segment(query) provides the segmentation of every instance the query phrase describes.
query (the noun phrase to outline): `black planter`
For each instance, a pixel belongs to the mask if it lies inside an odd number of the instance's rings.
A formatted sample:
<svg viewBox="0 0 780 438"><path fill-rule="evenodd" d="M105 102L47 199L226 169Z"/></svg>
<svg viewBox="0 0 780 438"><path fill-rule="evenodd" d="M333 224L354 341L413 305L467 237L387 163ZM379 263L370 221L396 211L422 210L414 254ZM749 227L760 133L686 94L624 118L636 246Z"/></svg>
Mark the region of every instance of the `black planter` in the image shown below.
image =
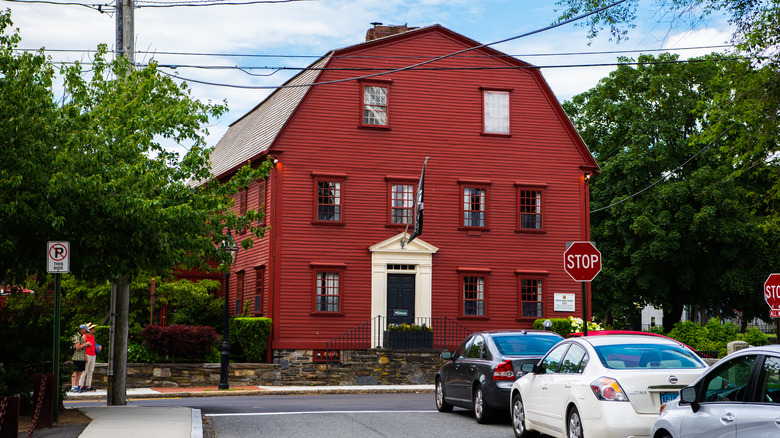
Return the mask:
<svg viewBox="0 0 780 438"><path fill-rule="evenodd" d="M384 348L393 349L433 349L433 333L430 331L384 331Z"/></svg>

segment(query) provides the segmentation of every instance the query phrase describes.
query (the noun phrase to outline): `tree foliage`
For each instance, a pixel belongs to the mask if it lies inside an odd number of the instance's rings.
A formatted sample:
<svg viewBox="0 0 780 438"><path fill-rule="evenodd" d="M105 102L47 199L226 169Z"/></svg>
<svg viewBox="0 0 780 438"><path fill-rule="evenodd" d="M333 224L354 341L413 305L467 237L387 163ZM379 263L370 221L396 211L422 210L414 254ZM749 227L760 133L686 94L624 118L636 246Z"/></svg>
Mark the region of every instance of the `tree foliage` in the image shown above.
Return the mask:
<svg viewBox="0 0 780 438"><path fill-rule="evenodd" d="M714 314L730 316L739 310L747 319L767 314L760 286L777 261L778 230L765 225L775 213L767 201L776 169L767 160L758 160L748 169L734 159L737 151L748 149L743 131L763 129L759 119L748 124L726 117L721 108L724 96L741 96L752 92L743 88L766 73L735 57L708 56L680 64L676 55L662 54L657 57L640 55L636 68L624 63L594 88L563 104L603 170L591 180L592 214L592 236L603 255L603 271L594 281L594 309L601 309L602 317L631 314L646 303L664 308L664 327L669 329L686 305L699 305Z"/></svg>
<svg viewBox="0 0 780 438"><path fill-rule="evenodd" d="M771 212L764 226L780 229L780 210L776 206L780 201L780 168L778 155L780 132L780 35L780 0L657 0L651 4L656 8L658 20L666 20L672 27L684 22L693 27L699 25L709 16L715 13L725 13L734 27L733 42L736 46L739 54L747 57L758 72L754 74L732 76L728 79L738 83L731 94L727 92L711 96L710 115L714 121L708 125L702 135L714 140L727 132L730 137L740 139L731 143L721 158L729 161L732 166L731 172L737 175L751 171L757 166L772 174L770 190L762 200L765 208ZM594 38L606 28L611 37L619 41L628 38L628 29L632 28L637 17L638 0L628 0L584 19L580 24L588 29L588 38ZM556 3L562 7L560 20L569 19L581 13L594 10L612 4L613 0L560 0ZM767 169L764 165L767 160L774 160L775 165Z"/></svg>
<svg viewBox="0 0 780 438"><path fill-rule="evenodd" d="M201 102L193 99L186 84L179 84L158 72L154 62L140 70L131 68L123 57L109 62L104 44L95 55L89 76L79 63L62 69L65 80L65 99L58 105L52 90L53 67L43 53L30 54L14 51L20 40L17 32L11 30L10 12L0 13L0 161L0 202L4 207L3 225L0 229L0 281L20 284L32 275L45 276L46 241L62 240L71 242L71 272L82 280L105 281L123 275L159 271L180 265L207 268L206 260L225 261L227 253L220 246L225 229L245 229L259 237L266 229L259 224L263 212L250 210L240 216L232 209L234 192L268 173L270 161L255 169L245 165L229 182L212 180L209 162L210 148L203 143L209 118L223 114L227 106ZM187 150L181 154L163 146L174 142ZM241 245L251 246L253 239L245 239Z"/></svg>

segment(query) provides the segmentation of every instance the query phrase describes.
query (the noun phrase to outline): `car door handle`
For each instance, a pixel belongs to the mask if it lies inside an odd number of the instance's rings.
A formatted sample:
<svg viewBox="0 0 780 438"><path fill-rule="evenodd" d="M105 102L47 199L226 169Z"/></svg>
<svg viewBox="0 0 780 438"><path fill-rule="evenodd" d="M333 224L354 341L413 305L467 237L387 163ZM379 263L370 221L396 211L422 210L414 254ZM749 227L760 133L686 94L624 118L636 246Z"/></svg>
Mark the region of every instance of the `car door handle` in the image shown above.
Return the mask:
<svg viewBox="0 0 780 438"><path fill-rule="evenodd" d="M780 418L776 418L775 421L776 425L780 426Z"/></svg>
<svg viewBox="0 0 780 438"><path fill-rule="evenodd" d="M727 413L721 417L721 421L724 423L731 423L734 421L734 417L731 413Z"/></svg>

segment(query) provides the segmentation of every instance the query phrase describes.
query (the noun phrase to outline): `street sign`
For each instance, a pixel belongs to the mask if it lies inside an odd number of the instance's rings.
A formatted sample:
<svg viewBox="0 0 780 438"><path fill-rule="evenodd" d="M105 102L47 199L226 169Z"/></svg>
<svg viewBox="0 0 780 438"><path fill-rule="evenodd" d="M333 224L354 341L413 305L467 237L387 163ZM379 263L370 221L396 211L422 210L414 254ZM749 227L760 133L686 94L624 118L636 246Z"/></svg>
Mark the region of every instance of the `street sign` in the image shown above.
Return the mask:
<svg viewBox="0 0 780 438"><path fill-rule="evenodd" d="M579 241L577 242L572 242L564 252L564 269L571 278L578 282L590 282L602 269L601 254L590 241Z"/></svg>
<svg viewBox="0 0 780 438"><path fill-rule="evenodd" d="M764 284L764 292L765 300L770 308L770 317L776 318L780 318L780 274L775 273L768 276Z"/></svg>
<svg viewBox="0 0 780 438"><path fill-rule="evenodd" d="M69 259L70 261L69 241L49 241L47 245L47 265L48 273L66 273L70 271L70 266Z"/></svg>

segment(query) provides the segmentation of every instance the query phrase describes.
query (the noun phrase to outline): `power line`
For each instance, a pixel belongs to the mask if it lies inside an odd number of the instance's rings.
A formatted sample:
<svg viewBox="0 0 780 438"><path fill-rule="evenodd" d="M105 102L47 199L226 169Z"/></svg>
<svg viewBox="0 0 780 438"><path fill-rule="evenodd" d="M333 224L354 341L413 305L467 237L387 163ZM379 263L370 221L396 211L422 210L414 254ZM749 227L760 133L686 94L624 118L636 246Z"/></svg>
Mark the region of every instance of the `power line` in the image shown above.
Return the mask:
<svg viewBox="0 0 780 438"><path fill-rule="evenodd" d="M159 8L182 7L193 7L216 6L237 6L261 4L286 3L308 1L318 1L316 0L253 0L242 2L231 2L219 0L204 0L200 1L196 0L184 2L155 2L147 0L145 5L137 3L135 4L135 8Z"/></svg>
<svg viewBox="0 0 780 438"><path fill-rule="evenodd" d="M526 33L490 43L478 45L437 57L411 65L382 72L355 77L314 83L306 84L302 84L284 85L272 87L261 87L266 88L280 89L283 88L294 88L307 87L315 85L323 85L347 82L375 77L397 72L409 70L441 60L453 57L460 54L518 39L539 33L556 28L598 13L622 3L628 0L620 0L590 12L585 13L567 20L534 30ZM177 76L162 72L167 75L176 78ZM203 81L195 81L193 82L209 84Z"/></svg>
<svg viewBox="0 0 780 438"><path fill-rule="evenodd" d="M224 0L194 0L182 2L155 2L152 0L147 0L143 4L136 2L133 7L137 9L144 8L159 8L182 7L222 6L238 6L258 4L289 3L293 2L314 1L318 0L251 0L243 2L231 2ZM76 2L62 2L50 0L3 0L9 2L35 4L44 4L62 6L80 6L98 10L103 13L103 8L109 9L115 6L112 4L95 4Z"/></svg>
<svg viewBox="0 0 780 438"><path fill-rule="evenodd" d="M709 46L697 46L678 48L667 48L623 50L584 52L538 53L519 54L481 55L465 55L458 58L504 58L508 57L519 58L553 56L569 56L602 55L629 53L641 53L696 50L731 48L735 45L711 45ZM156 55L199 56L262 58L320 58L321 55L263 54L220 53L198 52L152 51L136 51L137 54ZM374 56L352 55L333 56L334 59L419 59L421 56ZM79 53L93 53L98 50L92 49L81 50L77 49L52 49L46 48L46 52ZM25 49L17 48L13 51L35 52L39 49Z"/></svg>
<svg viewBox="0 0 780 438"><path fill-rule="evenodd" d="M602 67L615 66L638 65L680 64L687 63L712 62L712 59L698 59L692 60L660 61L581 64L536 66L513 66L491 67L423 67L405 68L404 71L410 70L419 71L437 71L502 70L513 69L517 70L528 69L573 68ZM249 67L227 66L218 67L214 66L210 69L236 69L242 71L252 69L274 69L273 73L263 76L270 76L282 70L300 70L343 71L369 71L376 70L388 72L387 69L375 68L306 68L284 67ZM290 86L241 85L206 81L197 79L187 78L174 74L158 70L167 76L180 80L204 85L244 89L268 89L289 88ZM296 87L303 87L349 81L356 78L349 78L341 80L296 85ZM158 65L158 67L175 69L180 68L206 68L201 66L171 65ZM724 58L720 60L740 60L749 58ZM364 77L376 76L384 73L378 73ZM389 70L393 72L398 70Z"/></svg>

